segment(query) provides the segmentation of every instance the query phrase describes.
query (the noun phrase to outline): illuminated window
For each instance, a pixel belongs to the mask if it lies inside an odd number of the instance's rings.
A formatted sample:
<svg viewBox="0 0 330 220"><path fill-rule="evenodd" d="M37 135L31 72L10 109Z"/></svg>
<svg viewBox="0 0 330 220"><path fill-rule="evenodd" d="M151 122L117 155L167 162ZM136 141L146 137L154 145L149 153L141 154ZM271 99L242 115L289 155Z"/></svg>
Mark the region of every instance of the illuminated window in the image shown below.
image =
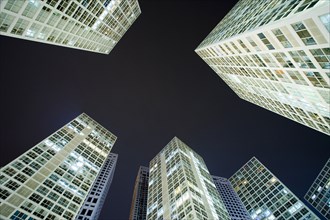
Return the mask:
<svg viewBox="0 0 330 220"><path fill-rule="evenodd" d="M292 46L288 39L287 39L281 31L280 29L276 29L272 30L272 31L276 37L283 46L283 47L287 48L291 48Z"/></svg>
<svg viewBox="0 0 330 220"><path fill-rule="evenodd" d="M314 64L312 62L303 50L298 50L300 51L290 51L289 53L293 59L297 64L300 68L315 68Z"/></svg>
<svg viewBox="0 0 330 220"><path fill-rule="evenodd" d="M263 33L259 33L258 36L265 45L266 45L269 50L271 50L275 49L273 46L266 37Z"/></svg>
<svg viewBox="0 0 330 220"><path fill-rule="evenodd" d="M316 43L316 42L309 32L306 28L304 24L302 22L298 22L296 23L291 25L301 39L304 43L306 46L311 45L315 45Z"/></svg>
<svg viewBox="0 0 330 220"><path fill-rule="evenodd" d="M310 51L313 55L314 57L323 69L330 69L330 48L325 48L321 49L311 49Z"/></svg>
<svg viewBox="0 0 330 220"><path fill-rule="evenodd" d="M7 14L3 12L1 12L0 15L0 32L6 32L13 21L14 20L14 16Z"/></svg>
<svg viewBox="0 0 330 220"><path fill-rule="evenodd" d="M330 15L329 13L324 15L323 15L319 17L322 22L328 31L329 33L330 31Z"/></svg>

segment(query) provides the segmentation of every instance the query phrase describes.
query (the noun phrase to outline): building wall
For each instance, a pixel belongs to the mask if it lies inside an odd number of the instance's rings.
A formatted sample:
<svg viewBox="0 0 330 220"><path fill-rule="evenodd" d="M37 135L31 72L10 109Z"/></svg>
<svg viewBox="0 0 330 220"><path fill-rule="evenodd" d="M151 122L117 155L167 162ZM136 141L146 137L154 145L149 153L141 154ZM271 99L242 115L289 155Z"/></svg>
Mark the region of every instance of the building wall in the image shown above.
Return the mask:
<svg viewBox="0 0 330 220"><path fill-rule="evenodd" d="M2 35L56 45L85 50L99 53L108 54L113 48L141 13L137 0L95 0L91 1L83 0L48 0L44 1L38 0L4 0L0 2L0 35Z"/></svg>
<svg viewBox="0 0 330 220"><path fill-rule="evenodd" d="M305 196L305 199L317 210L327 219L330 219L330 159L328 159L328 160L323 168L317 177L308 191Z"/></svg>
<svg viewBox="0 0 330 220"><path fill-rule="evenodd" d="M148 167L140 166L137 177L136 178L133 195L131 207L130 212L129 220L146 220L147 210L147 205L148 187L149 173L149 169Z"/></svg>
<svg viewBox="0 0 330 220"><path fill-rule="evenodd" d="M149 187L148 192L147 219L150 220L162 218L163 219L219 219L224 220L229 219L228 214L218 194L215 186L204 162L202 158L175 136L164 148L150 163Z"/></svg>
<svg viewBox="0 0 330 220"><path fill-rule="evenodd" d="M108 193L109 189L111 185L115 170L118 157L118 154L110 153L95 181L79 212L75 219L80 220L97 220L102 210L103 205Z"/></svg>
<svg viewBox="0 0 330 220"><path fill-rule="evenodd" d="M259 161L254 157L250 160L231 177L229 179L234 189L251 216L253 220L261 219L268 220L283 220L287 219L310 220L320 219L310 210L273 174Z"/></svg>
<svg viewBox="0 0 330 220"><path fill-rule="evenodd" d="M234 190L231 184L227 179L222 177L212 176L214 182L221 198L228 212L229 216L231 220L251 220L251 218L248 213L246 209L238 196Z"/></svg>
<svg viewBox="0 0 330 220"><path fill-rule="evenodd" d="M225 82L239 97L245 100L326 134L330 135L330 50L329 46L330 40L330 28L329 1L315 0L290 0L286 1L272 0L265 1L241 0L211 32L195 51Z"/></svg>
<svg viewBox="0 0 330 220"><path fill-rule="evenodd" d="M51 135L7 165L1 168L0 173L1 195L0 214L0 219L30 219L73 219L77 214L108 156L116 140L115 136L88 116L83 113Z"/></svg>

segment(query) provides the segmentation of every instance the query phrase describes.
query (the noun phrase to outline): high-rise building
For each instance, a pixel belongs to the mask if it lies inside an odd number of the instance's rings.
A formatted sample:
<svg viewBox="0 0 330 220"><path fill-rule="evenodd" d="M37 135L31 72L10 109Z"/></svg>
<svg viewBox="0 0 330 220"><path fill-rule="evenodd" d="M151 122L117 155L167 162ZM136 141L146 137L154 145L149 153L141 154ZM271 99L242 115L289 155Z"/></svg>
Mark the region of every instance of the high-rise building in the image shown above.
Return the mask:
<svg viewBox="0 0 330 220"><path fill-rule="evenodd" d="M211 176L203 160L198 154L177 138L175 136L151 161L149 165L149 179L147 209L147 220L162 219L214 219L218 219L225 220L229 219L228 214L214 184Z"/></svg>
<svg viewBox="0 0 330 220"><path fill-rule="evenodd" d="M0 209L0 219L26 219L30 220L37 219L74 219L89 193L94 183L101 171L116 140L116 136L103 127L87 115L83 113L20 156L0 169L0 196L1 200Z"/></svg>
<svg viewBox="0 0 330 220"><path fill-rule="evenodd" d="M248 213L246 209L235 191L234 190L231 184L228 179L221 177L216 176L212 176L213 180L221 198L228 212L229 216L231 220L251 220L251 218Z"/></svg>
<svg viewBox="0 0 330 220"><path fill-rule="evenodd" d="M99 173L81 208L77 216L76 215L76 220L97 220L102 210L103 205L108 193L113 178L118 157L118 154L110 153Z"/></svg>
<svg viewBox="0 0 330 220"><path fill-rule="evenodd" d="M140 166L137 177L136 178L133 195L130 212L129 220L146 220L147 210L147 205L148 187L149 173L149 169L148 167Z"/></svg>
<svg viewBox="0 0 330 220"><path fill-rule="evenodd" d="M232 9L209 34L196 49L195 51L224 81L240 98L324 133L330 135L330 50L329 46L330 40L330 16L329 12L330 2L326 0L288 0L284 1L276 0L259 1L253 0L240 0Z"/></svg>
<svg viewBox="0 0 330 220"><path fill-rule="evenodd" d="M330 159L328 159L328 160L323 168L313 183L308 191L305 196L305 199L317 210L327 219L330 219Z"/></svg>
<svg viewBox="0 0 330 220"><path fill-rule="evenodd" d="M82 0L2 0L0 3L0 35L2 35L44 43L106 54L109 54L113 48L137 18L142 13L137 0L94 0L92 1Z"/></svg>
<svg viewBox="0 0 330 220"><path fill-rule="evenodd" d="M254 157L250 160L231 177L229 179L234 189L240 198L253 220L261 219L268 220L282 220L286 219L309 220L320 219L310 210L273 174L259 161Z"/></svg>

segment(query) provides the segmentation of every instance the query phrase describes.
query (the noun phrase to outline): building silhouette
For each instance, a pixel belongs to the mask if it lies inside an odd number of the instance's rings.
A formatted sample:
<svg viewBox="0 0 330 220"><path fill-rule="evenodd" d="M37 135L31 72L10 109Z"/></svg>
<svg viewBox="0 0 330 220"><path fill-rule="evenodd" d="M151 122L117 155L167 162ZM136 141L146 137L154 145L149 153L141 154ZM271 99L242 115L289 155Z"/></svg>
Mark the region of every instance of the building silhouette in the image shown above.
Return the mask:
<svg viewBox="0 0 330 220"><path fill-rule="evenodd" d="M231 184L228 179L221 177L216 176L212 176L213 180L221 198L225 206L231 220L251 220L251 219L246 209L237 194L234 190Z"/></svg>
<svg viewBox="0 0 330 220"><path fill-rule="evenodd" d="M330 159L328 159L328 160L323 168L309 189L305 196L306 201L307 201L317 210L327 219L330 219Z"/></svg>
<svg viewBox="0 0 330 220"><path fill-rule="evenodd" d="M116 136L103 127L87 115L83 113L36 145L13 161L1 168L0 173L1 196L0 213L0 219L74 219L84 202L98 177L99 177L103 167L116 140Z"/></svg>
<svg viewBox="0 0 330 220"><path fill-rule="evenodd" d="M225 220L229 219L228 213L218 193L211 176L202 158L195 152L175 136L151 161L149 165L149 179L147 209L147 220L162 219L218 219Z"/></svg>
<svg viewBox="0 0 330 220"><path fill-rule="evenodd" d="M233 175L229 179L234 189L249 213L253 220L262 219L272 220L281 219L315 220L319 218L310 210L273 174L258 160L254 157L249 161Z"/></svg>
<svg viewBox="0 0 330 220"><path fill-rule="evenodd" d="M141 11L137 0L95 0L91 1L83 0L57 0L59 1L51 0L46 1L40 0L10 0L8 1L1 1L0 8L0 35L8 36L12 37L66 47L107 54L111 51L125 33L141 13Z"/></svg>
<svg viewBox="0 0 330 220"><path fill-rule="evenodd" d="M289 0L285 1L271 0L265 1L241 0L231 10L199 45L195 51L224 81L240 98L326 134L330 135L330 59L329 36L330 28L329 1L317 0Z"/></svg>
<svg viewBox="0 0 330 220"><path fill-rule="evenodd" d="M118 157L118 154L110 153L99 174L94 183L79 212L75 219L80 220L97 220L101 212L110 187L112 182L113 178Z"/></svg>
<svg viewBox="0 0 330 220"><path fill-rule="evenodd" d="M133 195L130 212L129 220L144 220L146 219L147 211L147 207L148 187L149 173L149 169L148 167L140 166L136 179L134 189Z"/></svg>

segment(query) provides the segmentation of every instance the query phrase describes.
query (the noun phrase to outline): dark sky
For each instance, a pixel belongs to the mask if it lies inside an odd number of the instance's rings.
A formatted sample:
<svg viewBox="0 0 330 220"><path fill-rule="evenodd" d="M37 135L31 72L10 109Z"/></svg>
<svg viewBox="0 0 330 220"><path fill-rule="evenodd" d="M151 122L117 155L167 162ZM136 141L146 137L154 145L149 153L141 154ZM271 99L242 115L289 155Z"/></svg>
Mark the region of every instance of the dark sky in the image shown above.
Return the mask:
<svg viewBox="0 0 330 220"><path fill-rule="evenodd" d="M212 70L194 51L198 45L233 6L237 1L197 1L181 0L145 1L139 0L142 13L109 55L100 54L0 36L2 120L1 133L1 166L7 164L81 113L86 113L116 135L118 139L113 149L119 156L115 175L100 219L128 219L135 178L140 165L146 165L175 135L203 157L211 173L218 176L229 177L254 155L263 163L287 186L299 197L303 197L330 155L329 140L328 136L240 99Z"/></svg>

